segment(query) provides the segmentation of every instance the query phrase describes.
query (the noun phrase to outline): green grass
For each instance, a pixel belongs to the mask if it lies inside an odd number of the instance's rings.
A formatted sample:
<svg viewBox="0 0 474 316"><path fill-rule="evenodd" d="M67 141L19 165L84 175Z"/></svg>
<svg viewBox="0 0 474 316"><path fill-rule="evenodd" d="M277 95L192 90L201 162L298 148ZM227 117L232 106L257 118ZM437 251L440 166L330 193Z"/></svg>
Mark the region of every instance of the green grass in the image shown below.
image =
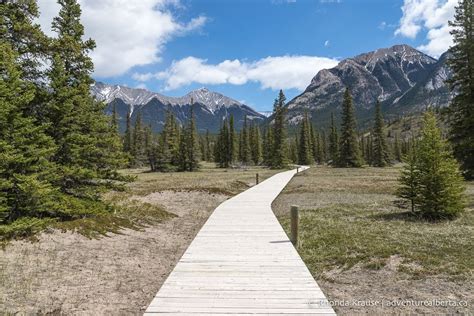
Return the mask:
<svg viewBox="0 0 474 316"><path fill-rule="evenodd" d="M443 274L465 278L474 271L474 249L472 241L474 234L474 224L473 201L474 184L469 182L467 194L470 200L470 207L458 218L451 221L430 222L415 218L404 208L396 206L397 199L393 194L397 184L398 168L333 169L328 167L311 169L296 177L284 191L275 204L280 219L285 229L289 231L289 218L287 212L289 202L302 205L300 225L300 254L310 270L316 276L333 269L349 269L356 265L360 265L368 269L381 269L388 263L390 257L394 256L401 259L398 269L414 277Z"/></svg>

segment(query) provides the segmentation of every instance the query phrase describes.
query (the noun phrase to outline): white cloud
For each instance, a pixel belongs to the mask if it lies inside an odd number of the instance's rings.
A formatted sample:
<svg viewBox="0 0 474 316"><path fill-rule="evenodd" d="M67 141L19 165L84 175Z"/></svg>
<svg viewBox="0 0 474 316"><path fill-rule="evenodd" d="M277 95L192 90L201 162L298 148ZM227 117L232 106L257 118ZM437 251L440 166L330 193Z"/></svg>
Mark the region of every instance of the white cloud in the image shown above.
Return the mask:
<svg viewBox="0 0 474 316"><path fill-rule="evenodd" d="M90 54L95 64L95 74L100 77L109 77L123 74L133 67L159 62L161 53L165 45L172 37L184 34L202 27L206 22L206 18L202 16L196 17L187 23L179 22L170 10L169 6L180 7L180 2L176 0L142 0L138 1L120 0L79 0L82 11L82 22L85 27L85 34L96 41L98 47ZM53 34L50 27L53 17L57 15L59 7L55 0L39 0L39 5L41 12L40 23L43 30L49 34Z"/></svg>
<svg viewBox="0 0 474 316"><path fill-rule="evenodd" d="M431 55L436 57L446 51L452 43L452 40L449 31L448 21L452 19L454 15L454 9L459 0L405 0L402 9L403 15L400 20L400 24L394 35L400 35L414 39L422 29L427 29L427 36L428 43L417 48Z"/></svg>
<svg viewBox="0 0 474 316"><path fill-rule="evenodd" d="M326 68L331 68L337 65L338 61L330 58L311 56L290 56L268 57L252 62L244 62L237 59L233 60L226 60L217 64L209 64L207 60L194 57L191 56L174 62L167 70L154 74L134 74L134 79L140 81L147 81L153 78L164 81L165 85L165 90L171 90L194 83L198 83L206 85L223 84L241 85L250 82L258 82L262 89L289 89L293 88L301 91L305 89L310 81L319 70Z"/></svg>
<svg viewBox="0 0 474 316"><path fill-rule="evenodd" d="M330 41L328 40L326 40L324 44L325 47L329 47L330 45Z"/></svg>

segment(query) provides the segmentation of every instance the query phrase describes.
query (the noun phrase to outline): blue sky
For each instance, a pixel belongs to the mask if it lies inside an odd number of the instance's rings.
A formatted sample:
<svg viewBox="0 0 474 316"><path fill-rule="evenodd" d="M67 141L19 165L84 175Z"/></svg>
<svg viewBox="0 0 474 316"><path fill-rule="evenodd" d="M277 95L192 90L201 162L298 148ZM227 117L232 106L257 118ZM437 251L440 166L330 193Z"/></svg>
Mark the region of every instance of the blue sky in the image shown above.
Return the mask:
<svg viewBox="0 0 474 316"><path fill-rule="evenodd" d="M98 46L92 57L96 65L95 78L103 82L144 88L172 96L184 95L191 90L205 86L214 91L222 93L260 110L270 110L278 89L282 88L289 99L302 92L319 69L332 67L341 59L379 48L405 43L418 48L435 57L448 48L449 44L447 20L451 18L456 0L146 0L134 1L108 0L80 0L83 10L83 21L86 31L86 35L96 39ZM58 9L53 0L40 0L41 26L47 31L52 17Z"/></svg>

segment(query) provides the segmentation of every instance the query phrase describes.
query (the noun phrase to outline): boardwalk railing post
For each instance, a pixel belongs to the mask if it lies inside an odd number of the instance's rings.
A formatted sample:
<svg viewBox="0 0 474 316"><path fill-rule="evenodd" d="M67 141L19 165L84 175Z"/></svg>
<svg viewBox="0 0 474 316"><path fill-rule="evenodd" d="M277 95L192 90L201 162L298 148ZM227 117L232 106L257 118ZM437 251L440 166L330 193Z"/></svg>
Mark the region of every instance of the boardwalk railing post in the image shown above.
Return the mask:
<svg viewBox="0 0 474 316"><path fill-rule="evenodd" d="M260 174L256 173L256 183L258 186L259 182L259 175Z"/></svg>
<svg viewBox="0 0 474 316"><path fill-rule="evenodd" d="M295 205L294 205L292 206L291 207L291 241L295 247L298 247L298 240L299 220L299 207Z"/></svg>

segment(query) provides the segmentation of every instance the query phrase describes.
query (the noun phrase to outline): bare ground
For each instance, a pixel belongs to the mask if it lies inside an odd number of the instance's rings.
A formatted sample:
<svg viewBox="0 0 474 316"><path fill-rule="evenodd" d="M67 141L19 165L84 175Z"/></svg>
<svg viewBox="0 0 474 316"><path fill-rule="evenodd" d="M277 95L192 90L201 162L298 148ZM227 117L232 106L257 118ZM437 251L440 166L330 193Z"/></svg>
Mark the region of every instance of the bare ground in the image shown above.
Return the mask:
<svg viewBox="0 0 474 316"><path fill-rule="evenodd" d="M76 233L55 231L41 234L37 242L13 241L0 253L0 310L8 314L65 314L94 315L120 315L141 314L149 303L214 208L229 196L221 194L212 194L201 191L186 192L164 191L143 196L134 196L133 199L164 206L166 211L179 215L162 223L151 226L138 231L127 229L105 238L88 239Z"/></svg>

